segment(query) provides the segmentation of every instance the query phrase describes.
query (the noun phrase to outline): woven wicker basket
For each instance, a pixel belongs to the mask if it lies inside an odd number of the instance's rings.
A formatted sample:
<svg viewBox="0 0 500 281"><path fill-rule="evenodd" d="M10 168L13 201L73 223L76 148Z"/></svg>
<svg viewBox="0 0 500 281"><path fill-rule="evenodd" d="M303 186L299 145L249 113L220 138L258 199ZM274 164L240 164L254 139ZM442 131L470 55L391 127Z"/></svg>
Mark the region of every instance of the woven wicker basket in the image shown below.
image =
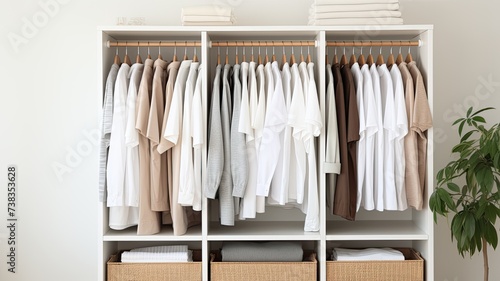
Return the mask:
<svg viewBox="0 0 500 281"><path fill-rule="evenodd" d="M317 265L316 254L313 252L305 252L303 262L222 262L221 257L219 252L211 252L210 269L211 281L281 281L285 280L290 281L310 281L317 280Z"/></svg>
<svg viewBox="0 0 500 281"><path fill-rule="evenodd" d="M327 261L327 281L424 281L424 261L420 254L413 249L409 248L397 248L397 250L401 251L405 257L405 261Z"/></svg>
<svg viewBox="0 0 500 281"><path fill-rule="evenodd" d="M111 256L107 263L107 281L167 281L172 280L195 281L202 281L202 274L201 251L197 250L193 250L193 262L165 263L121 263L121 252Z"/></svg>

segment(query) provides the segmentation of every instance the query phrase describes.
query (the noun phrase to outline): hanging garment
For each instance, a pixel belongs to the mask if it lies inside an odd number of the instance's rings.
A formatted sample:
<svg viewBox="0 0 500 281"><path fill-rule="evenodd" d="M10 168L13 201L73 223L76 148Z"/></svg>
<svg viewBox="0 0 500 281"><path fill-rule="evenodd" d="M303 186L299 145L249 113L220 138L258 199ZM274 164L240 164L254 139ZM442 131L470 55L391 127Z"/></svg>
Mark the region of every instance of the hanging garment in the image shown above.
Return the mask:
<svg viewBox="0 0 500 281"><path fill-rule="evenodd" d="M230 75L231 67L229 64L225 64L222 77L221 114L221 123L223 142L223 146L224 160L222 174L219 189L219 201L221 225L232 226L234 225L234 217L235 213L234 200L232 196L232 192L233 186L231 174L231 150L230 129L232 110L231 112L232 105L230 81L231 77Z"/></svg>
<svg viewBox="0 0 500 281"><path fill-rule="evenodd" d="M302 140L302 136L306 126L303 116L305 116L305 99L302 81L297 63L294 63L291 68L291 78L292 82L291 87L292 95L292 99L288 116L288 123L292 128L292 139L290 163L290 174L288 190L288 196L289 202L293 202L301 204L303 200L299 201L299 193L302 194L304 189L306 176L306 155L304 143Z"/></svg>
<svg viewBox="0 0 500 281"><path fill-rule="evenodd" d="M176 78L170 111L167 119L167 123L163 137L168 141L174 145L171 149L172 151L172 192L170 198L170 210L172 219L172 223L174 235L181 235L185 234L189 225L188 216L182 206L178 203L180 183L180 169L182 134L182 119L183 97L185 91L187 78L190 71L191 59L182 61Z"/></svg>
<svg viewBox="0 0 500 281"><path fill-rule="evenodd" d="M375 164L374 173L374 199L375 209L378 211L384 211L384 165L385 165L384 160L385 155L384 152L384 131L382 98L381 94L380 79L376 64L372 64L370 67L370 73L373 85L373 94L375 103L377 131L374 141L374 166Z"/></svg>
<svg viewBox="0 0 500 281"><path fill-rule="evenodd" d="M292 128L288 121L288 113L290 109L291 101L291 89L290 85L291 81L291 75L289 63L285 63L282 68L281 77L285 102L286 114L287 112L286 118L287 120L284 131L280 135L280 140L281 147L276 168L271 184L271 193L268 199L268 203L274 205L278 204L281 205L288 203L288 189L290 173L289 174L290 168L291 149L292 141Z"/></svg>
<svg viewBox="0 0 500 281"><path fill-rule="evenodd" d="M140 181L140 195L139 220L137 234L140 235L150 235L158 233L160 230L160 213L152 211L151 206L151 185L150 162L150 144L146 135L148 123L152 90L153 70L153 60L147 58L144 64L144 69L139 88L136 107L136 128L139 133L139 167L140 171L139 175Z"/></svg>
<svg viewBox="0 0 500 281"><path fill-rule="evenodd" d="M264 65L261 64L257 66L256 72L256 76L258 91L258 99L257 108L256 112L255 117L252 122L252 126L254 130L255 138L255 143L257 154L257 170L258 170L258 166L260 154L260 150L263 134L265 117L266 115L266 80L264 70ZM265 213L265 196L261 196L257 195L256 197L256 213ZM258 183L258 171L256 178ZM256 194L257 194L257 185L256 187Z"/></svg>
<svg viewBox="0 0 500 281"><path fill-rule="evenodd" d="M147 131L147 136L150 141L151 159L150 169L151 175L151 207L153 211L170 211L167 177L167 162L166 155L158 152L157 148L160 143L163 116L165 103L164 99L165 93L164 94L166 79L167 79L166 72L168 64L167 62L160 59L155 60L153 69L154 73L153 77L152 94L149 116Z"/></svg>
<svg viewBox="0 0 500 281"><path fill-rule="evenodd" d="M333 198L337 180L337 175L339 175L341 171L340 153L339 132L337 118L337 112L335 98L334 80L331 64L326 64L326 89L325 118L326 136L325 140L326 144L326 153L325 157L324 170L326 174L326 181L327 203L331 209L333 206Z"/></svg>
<svg viewBox="0 0 500 281"><path fill-rule="evenodd" d="M138 199L134 189L135 187L133 182L126 182L132 179L126 175L127 152L127 148L125 144L125 133L127 122L127 101L130 67L128 64L122 64L118 72L115 84L115 89L113 103L113 119L111 131L110 143L107 174L108 190L107 206L110 207L109 214L109 224L110 228L118 230L124 229L138 224L138 210L137 205L130 205Z"/></svg>
<svg viewBox="0 0 500 281"><path fill-rule="evenodd" d="M114 87L117 75L119 68L118 64L113 64L110 69L106 81L102 111L101 128L101 133L99 151L99 155L100 159L99 164L99 202L106 202L107 193L106 191L107 187L106 180L107 166L109 146L111 132L113 113L113 97Z"/></svg>
<svg viewBox="0 0 500 281"><path fill-rule="evenodd" d="M404 90L401 72L397 66L398 65L392 65L390 72L393 84L394 94L394 100L396 119L397 136L394 142L395 182L396 188L397 210L402 211L407 209L407 198L405 186L405 164L404 143L404 139L408 132L408 128L406 107L404 97Z"/></svg>
<svg viewBox="0 0 500 281"><path fill-rule="evenodd" d="M254 130L252 126L252 120L254 120L257 113L258 97L257 98L258 93L256 75L256 66L255 62L242 62L241 67L242 72L241 74L243 82L248 70L248 91L245 90L245 87L242 87L242 95L240 116L239 125L239 131L245 133L246 149L248 160L249 169L248 170L248 182L242 201L241 199L239 219L255 218L256 214L257 200L256 194L257 180L257 152L255 142Z"/></svg>
<svg viewBox="0 0 500 281"><path fill-rule="evenodd" d="M269 193L271 181L277 165L281 148L280 137L287 121L286 116L286 107L283 92L283 87L281 81L281 74L277 75L273 69L269 61L265 67L266 80L265 80L267 88L266 97L267 102L262 141L259 151L257 195L267 197ZM277 68L277 62L272 62L275 63Z"/></svg>
<svg viewBox="0 0 500 281"><path fill-rule="evenodd" d="M362 72L357 62L351 66L351 71L354 83L356 95L356 103L358 108L359 120L359 141L356 143L357 155L356 163L357 161L357 197L356 210L358 210L362 200L369 206L374 205L369 199L373 197L371 193L373 190L368 190L365 182L366 156L366 133L367 129L366 122L366 111L364 101L364 91L363 87L364 85ZM367 194L367 198L363 198L363 194Z"/></svg>
<svg viewBox="0 0 500 281"><path fill-rule="evenodd" d="M167 81L165 89L165 104L163 116L161 135L160 142L157 148L158 152L166 157L167 177L167 182L169 198L169 205L171 204L173 191L172 151L171 148L175 145L164 137L171 106L172 102L172 98L174 93L174 86L176 81L177 75L180 65L181 61L171 61L167 67ZM162 213L162 220L163 224L172 224L172 217L170 211Z"/></svg>
<svg viewBox="0 0 500 281"><path fill-rule="evenodd" d="M179 190L177 203L183 206L193 206L195 190L195 179L193 158L192 117L193 96L194 94L198 74L199 62L192 62L190 68L185 87L182 116L182 141L180 144L181 153L180 151L179 184Z"/></svg>
<svg viewBox="0 0 500 281"><path fill-rule="evenodd" d="M428 101L423 77L417 66L415 60L407 64L413 80L415 95L415 101L413 113L413 121L410 125L411 129L416 131L418 134L417 142L418 154L418 173L420 184L420 190L417 192L413 192L411 197L408 198L411 203L410 206L415 206L416 210L421 210L423 206L423 201L418 198L423 198L424 190L425 192L426 183L425 179L427 163L427 130L432 127L432 117Z"/></svg>
<svg viewBox="0 0 500 281"><path fill-rule="evenodd" d="M356 143L359 139L359 117L352 74L349 65L345 65L340 68L338 64L334 64L334 78L338 86L341 80L342 92L336 91L336 98L343 92L343 100L339 98L336 99L337 111L339 123L345 124L345 135L341 135L339 129L339 139L341 147L341 163L346 163L346 165L342 164L342 171L338 178L334 199L333 213L342 217L348 220L355 220L357 196L357 174L356 169L357 165L356 160ZM339 108L339 104L344 106Z"/></svg>
<svg viewBox="0 0 500 281"><path fill-rule="evenodd" d="M365 153L366 153L365 160L365 172L363 190L364 192L362 196L363 200L357 200L361 203L358 207L362 206L367 210L373 210L375 207L374 191L375 191L374 183L375 179L374 172L375 174L375 157L375 139L378 131L377 116L378 113L374 95L372 79L368 65L364 64L360 69L363 76L363 105L365 112L365 124L366 128L365 133L365 142L366 146Z"/></svg>
<svg viewBox="0 0 500 281"><path fill-rule="evenodd" d="M305 195L304 204L307 204L306 215L304 227L304 231L319 231L320 226L319 203L316 160L315 137L319 137L322 127L322 120L314 74L314 63L310 62L307 66L309 77L309 87L306 96L306 113L305 118L307 129L307 134L304 138L307 155L308 172L307 187L307 194Z"/></svg>
<svg viewBox="0 0 500 281"><path fill-rule="evenodd" d="M193 153L194 188L194 192L192 208L195 211L202 211L202 173L205 173L202 170L202 147L206 140L206 134L203 105L202 100L202 90L203 85L202 81L204 76L202 69L202 65L200 63L198 70L198 75L194 92L191 111L192 113L192 129L191 133L192 137Z"/></svg>
<svg viewBox="0 0 500 281"><path fill-rule="evenodd" d="M127 113L126 114L127 117L125 133L126 157L125 189L125 193L129 195L126 199L126 205L128 206L139 207L140 190L139 165L139 136L137 130L135 129L137 96L144 67L143 63L136 63L132 65L129 74L129 83L126 108Z"/></svg>
<svg viewBox="0 0 500 281"><path fill-rule="evenodd" d="M389 210L397 210L397 195L395 183L395 155L394 144L397 137L397 129L394 100L394 92L391 75L385 63L377 67L380 78L380 83L383 111L384 135L384 209Z"/></svg>
<svg viewBox="0 0 500 281"><path fill-rule="evenodd" d="M304 167L304 175L305 181L302 186L297 186L297 204L303 204L302 209L307 211L307 202L304 198L307 194L308 184L308 180L309 174L307 162L307 153L309 149L310 142L306 141L306 138L309 138L309 124L305 121L304 117L307 113L307 99L309 88L309 75L306 62L302 61L298 66L300 78L302 85L302 91L304 99L303 104L299 105L303 115L299 115L302 120L302 124L303 128L299 137L304 149L303 153L305 158L303 163Z"/></svg>
<svg viewBox="0 0 500 281"><path fill-rule="evenodd" d="M210 109L209 124L207 166L207 181L205 189L205 196L211 199L215 199L220 184L224 162L224 157L223 144L220 105L221 79L221 72L222 66L218 64L215 71L215 78L213 84Z"/></svg>
<svg viewBox="0 0 500 281"><path fill-rule="evenodd" d="M233 108L231 124L230 142L231 154L231 172L233 187L232 195L235 197L240 198L244 196L245 190L248 183L248 171L249 171L246 147L245 133L240 132L239 128L241 111L242 97L242 91L248 92L247 81L246 73L241 75L241 83L240 80L240 65L236 63L233 67ZM240 205L235 202L235 207ZM248 97L248 93L244 94Z"/></svg>
<svg viewBox="0 0 500 281"><path fill-rule="evenodd" d="M403 61L399 65L399 69L401 73L404 90L406 111L407 113L407 118L408 132L404 139L405 174L405 186L407 198L407 204L411 207L417 208L422 200L420 190L420 181L418 171L418 162L417 131L410 126L413 123L415 103L414 88L412 76L407 66L407 63Z"/></svg>

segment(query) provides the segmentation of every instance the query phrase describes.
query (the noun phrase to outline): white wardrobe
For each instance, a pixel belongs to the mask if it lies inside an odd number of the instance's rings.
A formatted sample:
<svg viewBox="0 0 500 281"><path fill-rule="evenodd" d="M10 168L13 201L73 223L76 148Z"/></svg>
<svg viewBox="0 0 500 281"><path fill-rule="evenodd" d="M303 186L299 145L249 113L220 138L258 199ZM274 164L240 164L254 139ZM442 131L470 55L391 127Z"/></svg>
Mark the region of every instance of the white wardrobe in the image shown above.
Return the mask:
<svg viewBox="0 0 500 281"><path fill-rule="evenodd" d="M434 281L434 221L427 202L433 187L433 129L428 130L427 165L426 186L423 210L389 211L359 211L354 222L344 220L330 214L326 200L326 176L322 165L325 161L325 128L324 125L317 145L318 177L320 206L320 230L316 232L303 232L304 214L295 209L290 210L277 207L266 207L266 214L259 214L256 219L235 222L235 227L220 226L218 220L218 201L202 199L202 224L188 229L185 235L174 237L171 226L163 226L161 233L148 236L137 236L135 227L120 231L110 229L108 225L108 209L105 203L99 203L97 240L98 246L98 281L106 281L106 262L112 253L136 247L159 245L186 244L192 249L200 249L202 253L202 276L204 281L209 281L209 252L220 248L223 241L302 241L304 249L316 251L318 256L318 280L326 281L327 249L334 247L404 247L413 248L420 252L425 261L425 280ZM224 60L226 47L215 47L215 42L314 42L314 47L308 48L315 66L316 82L323 122L325 118L325 55L331 60L335 51L333 47L327 47L327 42L338 41L421 41L421 47L411 47L411 53L424 77L431 112L433 107L433 25L397 25L393 26L239 26L217 27L147 26L114 26L98 28L98 62L97 69L99 84L94 97L96 112L102 107L102 99L107 75L117 50L123 59L125 47L109 47L107 42L128 42L132 43L145 42L187 42L200 43L195 52L203 66L203 106L205 121L207 120L208 103L218 52ZM170 61L175 51L180 59L184 53L190 58L194 56L195 47L139 47L127 47L127 53L133 61L138 51L144 60L149 51L154 60L160 51L164 59ZM283 50L289 58L292 48L274 47L279 61ZM228 47L229 63L234 64L235 47ZM263 57L266 51L271 55L272 47L261 47L260 51ZM301 47L292 47L296 57L300 57ZM207 150L206 143L203 147L203 162L206 163ZM246 59L250 58L251 48L245 47ZM379 47L373 47L372 53L376 57L379 52ZM240 62L244 51L240 46L238 51ZM352 52L352 47L347 47L345 51L349 57ZM390 49L384 46L381 51L387 55ZM336 51L340 56L345 50L339 47ZM370 48L364 47L363 54L367 55ZM308 47L303 47L302 52L306 55ZM254 47L253 51L257 57L258 47ZM404 55L409 47L403 47ZM392 49L397 54L399 47ZM361 51L357 47L356 56Z"/></svg>

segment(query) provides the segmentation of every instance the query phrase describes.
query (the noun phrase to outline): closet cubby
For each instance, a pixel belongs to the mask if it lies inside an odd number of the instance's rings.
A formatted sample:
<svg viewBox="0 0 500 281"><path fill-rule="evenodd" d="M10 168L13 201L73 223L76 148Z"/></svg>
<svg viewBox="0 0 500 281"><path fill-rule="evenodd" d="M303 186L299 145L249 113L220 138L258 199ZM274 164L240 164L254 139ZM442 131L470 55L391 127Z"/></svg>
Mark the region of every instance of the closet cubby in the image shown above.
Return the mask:
<svg viewBox="0 0 500 281"><path fill-rule="evenodd" d="M210 252L219 249L224 241L301 241L305 249L317 253L317 280L327 281L326 263L332 247L404 247L413 248L421 254L425 261L425 280L434 281L434 232L432 214L427 204L433 185L433 128L428 131L426 187L423 210L389 211L382 212L359 210L356 221L347 221L331 214L326 202L327 195L326 176L324 169L326 140L324 123L326 96L325 55L331 62L335 47L327 47L327 41L421 41L421 47L411 47L412 55L424 77L429 103L432 111L433 91L433 25L397 25L391 26L190 26L111 26L99 27L97 33L98 61L97 65L98 83L97 95L93 96L97 112L102 106L102 99L107 75L117 49L122 59L126 51L133 63L138 50L137 45L128 47L108 47L108 42L165 42L199 42L196 53L202 65L203 85L202 97L204 124L208 124L208 112L218 52L224 65L227 48L229 64L234 65L236 50L241 64L244 48L246 61L250 60L252 47L237 47L212 46L214 42L276 42L295 41L314 42L314 46L302 46L302 53L306 58L308 50L315 67L314 71L323 124L320 135L317 139L316 150L320 221L319 232L304 232L304 215L299 209L287 209L277 206L266 206L266 213L257 214L255 219L240 220L236 217L234 226L222 226L219 222L219 201L202 197L201 225L190 227L185 235L173 236L172 226L164 225L160 233L153 235L137 235L137 228L133 227L122 230L111 230L108 225L108 209L105 203L98 202L98 281L106 281L106 263L110 256L121 250L145 246L187 244L192 249L200 249L202 254L202 280L210 281ZM163 59L171 62L174 52L181 61L185 51L189 59L193 57L195 47L179 47L160 47ZM283 49L289 61L293 47L274 46L277 61L281 62ZM206 179L207 142L202 147L202 175L204 184ZM273 46L260 46L262 61L267 50L269 58L273 53ZM148 54L148 47L143 46L138 49L144 62ZM155 60L158 55L158 47L149 47L150 56ZM300 61L301 46L294 46L293 50L296 60ZM383 47L382 51L386 59L391 47ZM378 55L380 48L373 46L371 54ZM256 62L259 47L253 47L254 57ZM345 51L350 57L353 47L346 47ZM362 53L367 56L370 48L365 46ZM336 47L337 54L342 54L344 48ZM404 46L401 50L405 56L409 48ZM361 48L355 47L355 54L359 56ZM393 52L397 55L400 47L394 47Z"/></svg>

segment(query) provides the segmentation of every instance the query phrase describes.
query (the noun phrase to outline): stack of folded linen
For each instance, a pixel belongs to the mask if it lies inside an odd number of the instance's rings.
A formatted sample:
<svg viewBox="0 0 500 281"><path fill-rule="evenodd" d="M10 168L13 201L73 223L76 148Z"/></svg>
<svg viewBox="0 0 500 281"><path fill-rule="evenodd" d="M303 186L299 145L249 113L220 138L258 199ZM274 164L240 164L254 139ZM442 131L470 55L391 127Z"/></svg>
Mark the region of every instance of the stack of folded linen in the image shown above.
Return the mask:
<svg viewBox="0 0 500 281"><path fill-rule="evenodd" d="M209 25L232 25L235 23L235 19L232 8L224 6L216 5L206 5L202 6L198 6L188 7L182 9L182 25L194 25L198 26Z"/></svg>
<svg viewBox="0 0 500 281"><path fill-rule="evenodd" d="M386 25L403 24L403 20L401 17L401 13L399 10L399 0L315 0L310 9L309 16L309 25Z"/></svg>
<svg viewBox="0 0 500 281"><path fill-rule="evenodd" d="M139 248L133 249L129 251L124 251L121 256L121 262L128 263L153 263L176 262L192 262L192 251L188 249L188 245L174 245L172 246L159 246Z"/></svg>
<svg viewBox="0 0 500 281"><path fill-rule="evenodd" d="M362 261L385 260L405 260L404 255L399 251L394 249L388 248L376 248L356 249L338 248L334 248L332 255L332 260L337 261Z"/></svg>

